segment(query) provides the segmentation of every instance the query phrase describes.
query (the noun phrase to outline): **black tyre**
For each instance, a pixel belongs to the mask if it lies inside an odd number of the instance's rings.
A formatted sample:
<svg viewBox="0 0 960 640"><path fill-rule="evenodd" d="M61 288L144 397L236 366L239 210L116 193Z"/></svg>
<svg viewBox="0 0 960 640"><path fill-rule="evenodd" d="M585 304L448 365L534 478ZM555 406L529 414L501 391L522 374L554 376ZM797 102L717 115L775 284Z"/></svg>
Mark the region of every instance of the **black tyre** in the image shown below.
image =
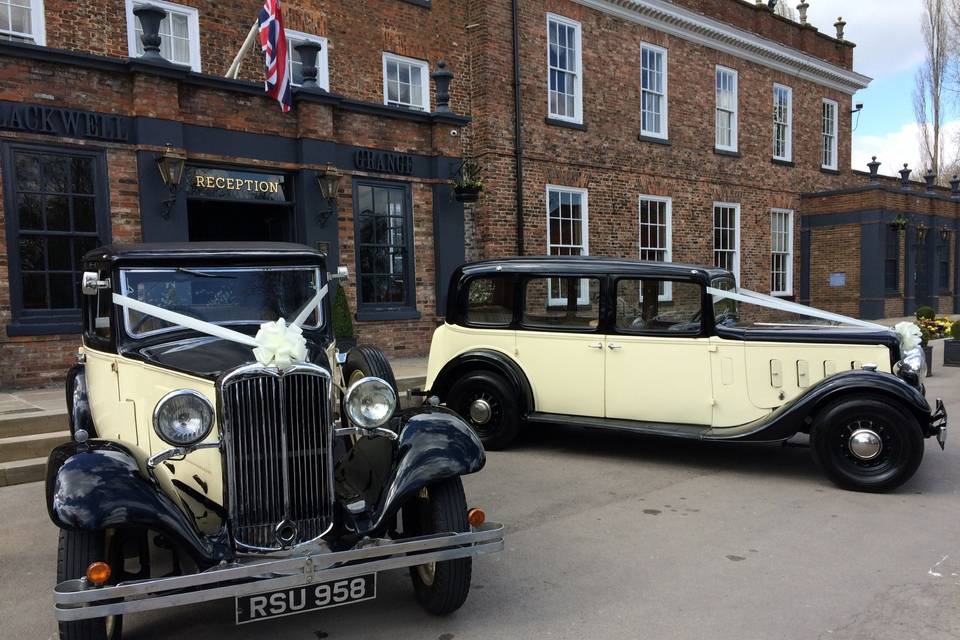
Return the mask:
<svg viewBox="0 0 960 640"><path fill-rule="evenodd" d="M902 408L890 402L868 397L838 401L825 407L816 418L811 431L811 448L814 458L832 481L840 487L856 491L877 492L889 491L901 485L913 476L922 461L924 449L924 440L918 420Z"/></svg>
<svg viewBox="0 0 960 640"><path fill-rule="evenodd" d="M80 532L61 530L59 537L57 571L57 582L84 577L90 564L99 561L107 562L115 568L120 554L112 552L120 547L113 544L112 535L101 532ZM59 636L61 640L120 640L122 633L122 616L118 615L105 618L59 623Z"/></svg>
<svg viewBox="0 0 960 640"><path fill-rule="evenodd" d="M518 435L520 428L520 403L517 395L500 375L488 372L477 372L465 376L455 382L448 393L447 406L456 412L472 427L487 449L495 450L507 447Z"/></svg>
<svg viewBox="0 0 960 640"><path fill-rule="evenodd" d="M469 532L466 502L460 477L454 477L424 488L403 507L403 523L405 536L414 536L442 532ZM468 596L471 579L472 559L468 557L436 562L410 567L410 573L417 601L428 612L437 615L448 614L460 608Z"/></svg>

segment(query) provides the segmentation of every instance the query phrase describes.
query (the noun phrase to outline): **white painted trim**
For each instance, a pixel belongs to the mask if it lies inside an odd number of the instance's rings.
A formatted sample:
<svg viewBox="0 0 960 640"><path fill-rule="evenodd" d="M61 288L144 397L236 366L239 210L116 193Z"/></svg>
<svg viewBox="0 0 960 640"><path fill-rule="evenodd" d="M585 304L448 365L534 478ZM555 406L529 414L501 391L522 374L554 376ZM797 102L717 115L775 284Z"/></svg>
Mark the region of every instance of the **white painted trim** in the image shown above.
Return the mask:
<svg viewBox="0 0 960 640"><path fill-rule="evenodd" d="M740 203L735 203L714 201L711 213L711 235L714 235L715 223L715 211L717 207L734 208L736 219L735 230L735 263L733 272L738 286L740 285L741 247L741 207ZM713 249L715 252L716 248L714 241Z"/></svg>
<svg viewBox="0 0 960 640"><path fill-rule="evenodd" d="M43 0L31 0L29 8L30 12L30 18L29 31L16 31L4 29L0 32L0 36L11 36L15 38L21 38L28 37L32 39L32 44L39 46L45 46L45 21Z"/></svg>
<svg viewBox="0 0 960 640"><path fill-rule="evenodd" d="M643 201L662 203L666 205L665 210L665 237L664 262L672 262L672 197L656 196L644 194L640 194L638 200L638 259L644 248L640 240L641 235L640 230L640 211ZM658 298L662 301L668 301L672 300L672 283L666 282L664 289L664 294Z"/></svg>
<svg viewBox="0 0 960 640"><path fill-rule="evenodd" d="M836 101L824 98L821 105L832 105L834 112L832 137L833 143L832 164L822 164L823 152L823 115L821 107L820 120L820 133L821 143L820 147L821 153L821 168L831 170L837 170L839 162L838 158L839 150L839 119L840 115L839 106Z"/></svg>
<svg viewBox="0 0 960 640"><path fill-rule="evenodd" d="M716 65L713 85L715 96L715 148L721 150L734 152L738 152L739 116L739 75L737 70L721 65ZM718 137L719 131L716 124L716 112L720 109L716 94L717 75L721 72L730 73L733 78L733 88L734 106L731 127L731 145L720 145Z"/></svg>
<svg viewBox="0 0 960 640"><path fill-rule="evenodd" d="M289 29L285 29L290 55L288 55L289 73L293 86L300 86L299 84L292 82L293 75L292 70L292 52L295 44L301 44L307 42L311 42L320 45L321 49L318 55L317 60L318 75L317 80L318 85L329 92L329 69L328 42L327 38Z"/></svg>
<svg viewBox="0 0 960 640"><path fill-rule="evenodd" d="M730 25L676 5L665 0L572 0L580 4L650 28L796 76L851 95L868 86L872 79L798 50L786 46L753 33Z"/></svg>
<svg viewBox="0 0 960 640"><path fill-rule="evenodd" d="M187 16L188 20L189 45L190 49L190 66L192 70L198 73L202 71L200 48L199 14L197 8L177 4L163 0L125 0L128 44L128 57L133 58L138 57L137 52L136 18L133 13L134 7L141 5L152 5L165 10L182 14Z"/></svg>
<svg viewBox="0 0 960 640"><path fill-rule="evenodd" d="M771 291L771 296L784 297L793 296L794 258L794 235L795 213L793 209L773 208L770 210L771 216L771 255L772 253L772 223L774 214L784 214L788 215L787 236L788 260L787 261L786 280L787 286L786 290L777 292Z"/></svg>
<svg viewBox="0 0 960 640"><path fill-rule="evenodd" d="M668 51L666 48L644 42L641 43L641 135L667 140L669 136L669 68ZM663 90L662 121L663 123L662 132L654 132L643 129L643 119L642 115L643 103L642 68L642 57L643 49L647 49L655 51L662 54L663 58Z"/></svg>
<svg viewBox="0 0 960 640"><path fill-rule="evenodd" d="M583 77L582 54L582 34L581 23L557 14L547 12L546 17L546 37L547 47L546 51L547 87L547 113L550 118L579 124L583 124ZM550 67L549 58L550 54L549 27L551 21L575 28L575 55L576 68L575 79L575 106L575 117L564 116L552 113L550 109L550 82L549 75Z"/></svg>
<svg viewBox="0 0 960 640"><path fill-rule="evenodd" d="M793 123L793 92L792 88L786 85L775 83L773 86L773 91L774 105L776 105L776 93L777 89L782 89L787 91L787 132L785 144L786 154L782 156L773 155L774 159L785 161L793 161L792 153ZM775 120L773 123L774 143L776 139L776 123Z"/></svg>
<svg viewBox="0 0 960 640"><path fill-rule="evenodd" d="M422 60L387 52L382 53L383 104L388 105L388 97L387 64L388 60L407 63L421 68L421 98L423 107L422 112L429 113L431 109L430 96L430 83L429 62Z"/></svg>
<svg viewBox="0 0 960 640"><path fill-rule="evenodd" d="M581 204L582 214L581 218L582 256L589 255L589 211L588 188L570 187L547 183L545 187L546 195L545 203L546 227L545 239L546 243L546 255L551 255L550 231L549 227L550 221L550 192L580 194L582 197ZM587 298L578 298L578 304L589 304L589 286L583 288L587 294ZM559 303L560 299L552 298L548 289L548 304Z"/></svg>

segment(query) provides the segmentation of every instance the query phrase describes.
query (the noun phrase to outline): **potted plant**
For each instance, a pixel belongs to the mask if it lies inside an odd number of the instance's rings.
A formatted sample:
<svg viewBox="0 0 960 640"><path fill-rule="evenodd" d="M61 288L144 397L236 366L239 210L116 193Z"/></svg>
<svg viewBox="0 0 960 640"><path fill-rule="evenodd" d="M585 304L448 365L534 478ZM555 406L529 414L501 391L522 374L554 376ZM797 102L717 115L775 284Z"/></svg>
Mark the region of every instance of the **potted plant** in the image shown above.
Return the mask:
<svg viewBox="0 0 960 640"><path fill-rule="evenodd" d="M950 330L950 339L944 342L944 366L960 366L960 320L952 323Z"/></svg>
<svg viewBox="0 0 960 640"><path fill-rule="evenodd" d="M356 345L356 341L353 324L345 289L343 286L337 286L332 308L332 326L338 349L341 353L345 353Z"/></svg>
<svg viewBox="0 0 960 640"><path fill-rule="evenodd" d="M908 218L902 213L900 213L888 224L891 228L897 231L901 231L905 229L908 222Z"/></svg>
<svg viewBox="0 0 960 640"><path fill-rule="evenodd" d="M475 202L479 199L479 195L483 188L483 182L480 176L480 169L476 164L470 163L464 163L459 174L454 180L454 195L456 200L460 202Z"/></svg>

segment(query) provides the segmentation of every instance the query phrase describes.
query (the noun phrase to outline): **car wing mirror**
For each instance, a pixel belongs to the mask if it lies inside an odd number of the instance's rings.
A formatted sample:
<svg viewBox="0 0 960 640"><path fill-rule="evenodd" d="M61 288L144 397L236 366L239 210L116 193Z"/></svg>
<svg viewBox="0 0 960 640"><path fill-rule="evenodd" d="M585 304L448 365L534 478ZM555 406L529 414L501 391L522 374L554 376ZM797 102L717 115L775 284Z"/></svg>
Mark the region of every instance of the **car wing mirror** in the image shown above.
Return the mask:
<svg viewBox="0 0 960 640"><path fill-rule="evenodd" d="M335 281L340 281L348 279L349 275L348 267L342 265L337 267L337 271L334 273L328 273L328 280Z"/></svg>
<svg viewBox="0 0 960 640"><path fill-rule="evenodd" d="M109 278L100 280L98 272L92 271L86 271L82 273L81 285L82 293L85 295L96 295L100 289L109 289L111 285Z"/></svg>

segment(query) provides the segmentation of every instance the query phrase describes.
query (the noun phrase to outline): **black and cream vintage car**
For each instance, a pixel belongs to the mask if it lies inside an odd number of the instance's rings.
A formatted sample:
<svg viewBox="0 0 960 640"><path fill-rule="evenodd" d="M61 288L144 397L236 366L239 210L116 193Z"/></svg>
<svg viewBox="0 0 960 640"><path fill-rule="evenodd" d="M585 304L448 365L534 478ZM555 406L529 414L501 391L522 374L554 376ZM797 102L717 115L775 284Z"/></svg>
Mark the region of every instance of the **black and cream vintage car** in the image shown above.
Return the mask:
<svg viewBox="0 0 960 640"><path fill-rule="evenodd" d="M46 491L49 516L60 531L54 611L66 640L119 638L124 614L233 597L238 624L375 598L378 571L409 567L416 599L427 611L443 615L461 607L469 591L472 557L502 549L502 525L486 522L482 508L467 509L460 476L480 471L486 461L483 447L472 429L449 409L428 405L412 410L397 409L396 381L382 352L364 345L339 354L332 339L328 285L346 276L345 269L328 275L325 256L302 245L258 243L113 245L92 251L84 257L82 287L83 336L77 363L65 383L72 441L55 449L48 460Z"/></svg>
<svg viewBox="0 0 960 640"><path fill-rule="evenodd" d="M531 257L487 261L464 265L452 275L445 323L433 333L426 384L429 393L466 418L489 449L507 447L526 423L566 424L710 441L774 442L809 433L811 450L830 479L845 488L872 491L889 491L911 478L922 460L925 438L936 437L942 448L946 434L946 413L939 399L931 409L922 386L926 367L916 326L888 328L738 288L731 271L679 264L582 257Z"/></svg>

